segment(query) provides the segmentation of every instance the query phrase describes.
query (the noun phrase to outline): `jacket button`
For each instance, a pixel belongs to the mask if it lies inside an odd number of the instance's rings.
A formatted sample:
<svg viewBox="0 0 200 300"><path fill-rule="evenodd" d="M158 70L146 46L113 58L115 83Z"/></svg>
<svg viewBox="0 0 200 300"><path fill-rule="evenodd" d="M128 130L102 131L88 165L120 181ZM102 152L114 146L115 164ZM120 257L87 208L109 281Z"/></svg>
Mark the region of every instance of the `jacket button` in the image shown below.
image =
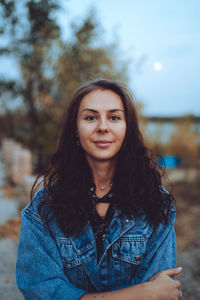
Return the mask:
<svg viewBox="0 0 200 300"><path fill-rule="evenodd" d="M139 261L141 258L141 256L138 256L134 259L137 261Z"/></svg>
<svg viewBox="0 0 200 300"><path fill-rule="evenodd" d="M128 223L129 221L129 219L125 219L127 220L124 222Z"/></svg>

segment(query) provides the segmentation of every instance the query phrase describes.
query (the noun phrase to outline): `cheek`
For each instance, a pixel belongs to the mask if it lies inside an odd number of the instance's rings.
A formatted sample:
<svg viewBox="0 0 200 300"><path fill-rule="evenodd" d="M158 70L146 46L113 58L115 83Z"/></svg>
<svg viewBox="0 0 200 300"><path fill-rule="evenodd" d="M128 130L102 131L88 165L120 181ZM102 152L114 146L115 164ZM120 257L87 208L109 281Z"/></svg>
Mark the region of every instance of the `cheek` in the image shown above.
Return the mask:
<svg viewBox="0 0 200 300"><path fill-rule="evenodd" d="M80 140L84 142L85 141L91 138L92 134L94 129L92 125L91 127L91 123L90 125L88 124L79 123L78 126L78 132Z"/></svg>
<svg viewBox="0 0 200 300"><path fill-rule="evenodd" d="M87 130L84 129L86 128L82 128L78 131L79 133L79 137L80 143L83 149L86 151L88 147L88 135Z"/></svg>
<svg viewBox="0 0 200 300"><path fill-rule="evenodd" d="M126 133L126 125L123 125L119 127L117 131L117 136L119 141L122 143L125 137Z"/></svg>

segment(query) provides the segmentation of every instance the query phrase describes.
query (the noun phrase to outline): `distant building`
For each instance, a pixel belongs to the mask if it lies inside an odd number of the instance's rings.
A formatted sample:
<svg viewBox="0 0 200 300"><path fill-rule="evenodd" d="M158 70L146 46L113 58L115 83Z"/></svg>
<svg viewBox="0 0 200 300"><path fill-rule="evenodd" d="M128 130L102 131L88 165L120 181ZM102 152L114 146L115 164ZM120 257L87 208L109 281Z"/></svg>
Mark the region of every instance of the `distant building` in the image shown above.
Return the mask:
<svg viewBox="0 0 200 300"><path fill-rule="evenodd" d="M186 120L191 118L191 122L192 130L197 133L198 137L198 142L200 146L200 117L195 116L191 116L187 115L189 116L173 117L157 117L159 116L146 117L147 122L146 133L147 136L156 136L161 142L166 143L169 141L176 128L177 122Z"/></svg>

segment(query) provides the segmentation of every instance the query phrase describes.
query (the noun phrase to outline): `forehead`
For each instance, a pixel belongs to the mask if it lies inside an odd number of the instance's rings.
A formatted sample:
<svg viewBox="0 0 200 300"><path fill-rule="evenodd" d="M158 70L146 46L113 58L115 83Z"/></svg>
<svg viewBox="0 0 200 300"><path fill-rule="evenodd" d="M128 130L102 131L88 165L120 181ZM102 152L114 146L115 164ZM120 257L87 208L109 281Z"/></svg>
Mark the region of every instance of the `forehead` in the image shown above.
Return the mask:
<svg viewBox="0 0 200 300"><path fill-rule="evenodd" d="M80 104L79 111L83 109L88 108L98 110L106 110L119 109L124 110L123 103L120 96L114 92L110 90L96 90L89 93L83 97Z"/></svg>

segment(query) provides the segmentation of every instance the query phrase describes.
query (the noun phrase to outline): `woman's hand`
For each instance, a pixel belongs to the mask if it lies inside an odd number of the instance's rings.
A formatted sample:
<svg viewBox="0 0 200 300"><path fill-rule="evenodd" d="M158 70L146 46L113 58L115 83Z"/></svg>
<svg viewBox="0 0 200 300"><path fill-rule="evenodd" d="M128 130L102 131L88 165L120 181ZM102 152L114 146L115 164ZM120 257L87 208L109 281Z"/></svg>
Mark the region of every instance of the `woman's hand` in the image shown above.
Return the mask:
<svg viewBox="0 0 200 300"><path fill-rule="evenodd" d="M175 269L169 269L158 273L151 278L150 281L125 288L114 291L98 293L90 294L88 293L81 297L82 300L93 300L91 299L100 300L102 299L107 300L115 299L113 300L125 300L123 299L130 300L178 300L180 295L179 292L179 288L181 287L181 283L177 280L172 279L171 276L175 276L179 274L182 270L182 268L177 268Z"/></svg>
<svg viewBox="0 0 200 300"><path fill-rule="evenodd" d="M171 276L175 276L180 274L182 270L182 268L176 268L174 269L168 269L164 271L162 271L158 273L151 278L149 282L149 287L151 291L152 297L150 297L150 299L157 300L175 300L179 299L180 294L179 290L181 286L181 284L179 280L175 280L171 278Z"/></svg>

